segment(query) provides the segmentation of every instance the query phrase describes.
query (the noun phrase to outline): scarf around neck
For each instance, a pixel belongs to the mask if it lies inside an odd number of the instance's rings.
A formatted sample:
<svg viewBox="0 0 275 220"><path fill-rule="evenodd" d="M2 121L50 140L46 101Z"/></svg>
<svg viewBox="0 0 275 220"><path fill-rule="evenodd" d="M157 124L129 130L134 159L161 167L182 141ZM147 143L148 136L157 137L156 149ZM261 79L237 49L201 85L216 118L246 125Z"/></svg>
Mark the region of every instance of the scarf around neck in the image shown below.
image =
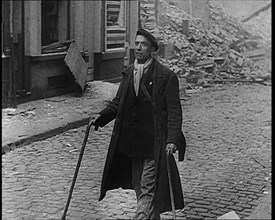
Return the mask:
<svg viewBox="0 0 275 220"><path fill-rule="evenodd" d="M137 59L135 59L134 64L134 72L133 70L134 76L134 87L136 95L137 97L138 95L138 93L140 81L142 77L142 75L146 73L148 70L151 64L152 64L153 59L151 56L151 58L147 60L144 64L138 64Z"/></svg>

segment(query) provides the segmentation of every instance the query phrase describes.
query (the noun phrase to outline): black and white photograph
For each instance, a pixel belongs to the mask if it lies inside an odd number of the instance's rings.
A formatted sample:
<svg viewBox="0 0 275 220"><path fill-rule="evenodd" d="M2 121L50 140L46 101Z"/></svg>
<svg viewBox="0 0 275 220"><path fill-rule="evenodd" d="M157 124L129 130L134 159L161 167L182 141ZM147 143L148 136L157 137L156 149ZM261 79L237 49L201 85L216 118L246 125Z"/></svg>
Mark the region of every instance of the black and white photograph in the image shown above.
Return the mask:
<svg viewBox="0 0 275 220"><path fill-rule="evenodd" d="M1 36L2 60L2 220L9 220L139 220L202 220L206 219L229 220L271 220L272 196L271 94L272 84L271 0L22 0L2 0Z"/></svg>

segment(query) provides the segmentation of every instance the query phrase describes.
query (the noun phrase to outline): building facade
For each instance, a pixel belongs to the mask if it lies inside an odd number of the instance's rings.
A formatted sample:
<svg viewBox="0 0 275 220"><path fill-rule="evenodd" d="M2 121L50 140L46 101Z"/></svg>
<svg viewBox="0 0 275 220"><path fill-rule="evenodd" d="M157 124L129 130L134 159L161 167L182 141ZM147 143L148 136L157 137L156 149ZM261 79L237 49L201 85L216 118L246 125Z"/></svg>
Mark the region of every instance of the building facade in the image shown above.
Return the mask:
<svg viewBox="0 0 275 220"><path fill-rule="evenodd" d="M121 0L88 0L54 0L22 1L12 0L10 1L2 1L2 100L2 107L14 103L20 103L54 96L74 91L75 87L75 78L70 69L66 64L64 60L67 54L69 47L72 42L77 46L79 52L87 65L87 81L95 80L112 79L120 76L121 71L123 67L133 61L133 51L135 34L138 28L138 16L139 0L133 0L129 1Z"/></svg>

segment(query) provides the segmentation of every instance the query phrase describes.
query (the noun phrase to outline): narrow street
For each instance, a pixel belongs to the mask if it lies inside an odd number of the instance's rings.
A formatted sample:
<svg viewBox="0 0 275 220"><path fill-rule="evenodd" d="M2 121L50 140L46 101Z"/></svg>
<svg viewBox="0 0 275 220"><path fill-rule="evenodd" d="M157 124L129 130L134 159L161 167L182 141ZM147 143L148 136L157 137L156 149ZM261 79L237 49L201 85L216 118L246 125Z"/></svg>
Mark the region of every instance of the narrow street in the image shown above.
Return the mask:
<svg viewBox="0 0 275 220"><path fill-rule="evenodd" d="M185 209L177 211L177 219L214 219L230 211L235 211L241 219L246 218L258 204L260 198L271 192L271 87L257 84L244 85L240 84L229 84L207 89L191 94L188 100L182 100L183 116L183 131L186 137L187 145L185 160L178 163L185 200ZM68 195L85 132L86 126L83 126L42 141L33 143L17 149L2 156L2 220L37 219L61 219ZM134 216L136 204L135 196L133 191L119 189L109 192L103 201L98 202L101 178L113 124L113 122L96 132L91 130L67 215L67 219L128 219ZM168 219L172 217L172 212L162 213L162 219Z"/></svg>

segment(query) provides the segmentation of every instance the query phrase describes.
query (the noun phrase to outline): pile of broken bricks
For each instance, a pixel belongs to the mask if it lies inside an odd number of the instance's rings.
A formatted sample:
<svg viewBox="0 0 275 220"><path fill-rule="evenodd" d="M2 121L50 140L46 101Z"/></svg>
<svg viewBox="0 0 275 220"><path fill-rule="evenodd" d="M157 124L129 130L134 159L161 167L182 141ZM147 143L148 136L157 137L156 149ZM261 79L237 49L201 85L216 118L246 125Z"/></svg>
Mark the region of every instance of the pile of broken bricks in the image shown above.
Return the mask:
<svg viewBox="0 0 275 220"><path fill-rule="evenodd" d="M186 79L186 89L210 87L218 83L258 83L266 85L270 85L271 81L271 70L264 68L260 63L265 61L266 55L266 50L260 43L260 36L250 33L241 22L236 19L225 14L222 9L210 4L210 21L207 26L200 19L194 18L174 5L169 4L164 0L160 1L162 9L161 20L159 30L159 41L160 45L159 56L160 61L171 69L181 78Z"/></svg>

